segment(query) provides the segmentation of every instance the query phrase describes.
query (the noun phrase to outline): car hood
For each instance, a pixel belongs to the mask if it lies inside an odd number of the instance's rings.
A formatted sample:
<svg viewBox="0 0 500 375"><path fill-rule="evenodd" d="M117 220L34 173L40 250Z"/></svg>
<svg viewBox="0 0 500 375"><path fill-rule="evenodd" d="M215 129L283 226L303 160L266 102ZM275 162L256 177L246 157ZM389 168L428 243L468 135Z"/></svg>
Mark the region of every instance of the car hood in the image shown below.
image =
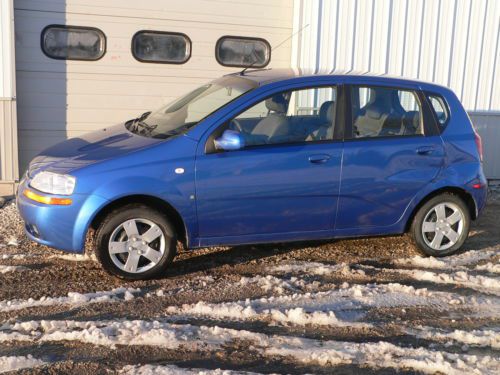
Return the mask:
<svg viewBox="0 0 500 375"><path fill-rule="evenodd" d="M74 170L102 161L123 155L163 141L134 134L128 131L122 123L105 129L88 133L80 137L69 139L53 146L47 149L34 158L29 165L28 173L30 177L42 170L48 170L59 173L69 173Z"/></svg>

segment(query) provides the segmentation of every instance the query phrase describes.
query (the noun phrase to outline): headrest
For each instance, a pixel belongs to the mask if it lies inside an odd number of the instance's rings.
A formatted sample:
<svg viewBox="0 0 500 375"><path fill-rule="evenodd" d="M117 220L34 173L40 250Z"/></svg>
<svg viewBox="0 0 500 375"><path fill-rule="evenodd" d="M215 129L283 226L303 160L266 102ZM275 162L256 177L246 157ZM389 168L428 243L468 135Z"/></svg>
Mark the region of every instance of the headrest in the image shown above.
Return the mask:
<svg viewBox="0 0 500 375"><path fill-rule="evenodd" d="M388 114L394 111L401 113L405 112L400 103L400 100L397 91L393 89L381 88L370 88L370 97L368 102L364 107L366 115L370 118L377 120L379 120L384 114Z"/></svg>
<svg viewBox="0 0 500 375"><path fill-rule="evenodd" d="M410 125L415 129L417 129L420 125L420 113L417 111L410 111L406 113L404 117L405 124Z"/></svg>
<svg viewBox="0 0 500 375"><path fill-rule="evenodd" d="M383 109L376 106L376 104L373 104L367 108L366 109L366 116L372 119L378 120L382 117L383 113Z"/></svg>
<svg viewBox="0 0 500 375"><path fill-rule="evenodd" d="M265 104L268 110L283 114L286 113L287 109L286 101L283 95L279 94L274 96L267 99L266 98Z"/></svg>
<svg viewBox="0 0 500 375"><path fill-rule="evenodd" d="M330 123L333 121L335 106L335 102L333 101L325 101L321 106L319 112L319 116L322 123Z"/></svg>

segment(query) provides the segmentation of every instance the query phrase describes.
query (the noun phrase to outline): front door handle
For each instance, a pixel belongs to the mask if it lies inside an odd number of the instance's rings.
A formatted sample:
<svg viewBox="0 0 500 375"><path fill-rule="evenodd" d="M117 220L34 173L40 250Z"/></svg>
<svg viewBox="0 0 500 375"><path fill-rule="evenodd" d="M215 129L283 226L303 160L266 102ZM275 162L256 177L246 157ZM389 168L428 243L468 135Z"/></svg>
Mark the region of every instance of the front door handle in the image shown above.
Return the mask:
<svg viewBox="0 0 500 375"><path fill-rule="evenodd" d="M314 164L323 164L327 162L330 158L330 155L324 154L319 154L317 155L313 155L309 156L309 162L313 163Z"/></svg>
<svg viewBox="0 0 500 375"><path fill-rule="evenodd" d="M435 150L436 149L432 146L423 146L418 148L417 147L416 153L420 155L428 155L434 152Z"/></svg>

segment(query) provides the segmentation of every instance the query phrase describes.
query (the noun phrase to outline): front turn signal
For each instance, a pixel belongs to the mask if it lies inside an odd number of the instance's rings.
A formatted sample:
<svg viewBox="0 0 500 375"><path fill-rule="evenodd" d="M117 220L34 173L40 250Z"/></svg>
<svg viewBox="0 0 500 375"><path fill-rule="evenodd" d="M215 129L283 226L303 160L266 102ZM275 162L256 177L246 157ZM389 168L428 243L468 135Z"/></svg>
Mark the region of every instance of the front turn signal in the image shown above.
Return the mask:
<svg viewBox="0 0 500 375"><path fill-rule="evenodd" d="M72 203L72 199L68 198L62 198L52 197L40 195L28 189L26 189L23 193L24 196L32 200L43 204L50 205L71 205Z"/></svg>

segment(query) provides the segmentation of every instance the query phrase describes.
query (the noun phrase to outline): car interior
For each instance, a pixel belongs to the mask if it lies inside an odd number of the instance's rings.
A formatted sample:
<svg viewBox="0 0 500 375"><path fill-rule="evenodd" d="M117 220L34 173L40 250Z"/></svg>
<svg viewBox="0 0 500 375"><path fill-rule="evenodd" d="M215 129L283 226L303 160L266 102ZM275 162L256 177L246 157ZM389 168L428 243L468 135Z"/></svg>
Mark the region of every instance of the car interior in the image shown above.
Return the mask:
<svg viewBox="0 0 500 375"><path fill-rule="evenodd" d="M334 122L336 107L334 100L328 100L323 102L318 110L308 111L312 113L301 115L297 115L295 110L289 110L291 92L275 95L265 100L265 106L267 110L267 115L263 117L253 117L239 116L231 121L229 125L229 129L238 131L244 136L245 144L249 146L254 145L317 141L333 139L334 127Z"/></svg>
<svg viewBox="0 0 500 375"><path fill-rule="evenodd" d="M353 89L352 99L354 123L353 136L357 138L422 134L421 129L420 112L417 110L406 110L401 103L401 91L395 89L379 88L369 88L369 99L365 105L360 106L361 91L359 87ZM418 105L413 94L409 94L409 107L418 108Z"/></svg>

